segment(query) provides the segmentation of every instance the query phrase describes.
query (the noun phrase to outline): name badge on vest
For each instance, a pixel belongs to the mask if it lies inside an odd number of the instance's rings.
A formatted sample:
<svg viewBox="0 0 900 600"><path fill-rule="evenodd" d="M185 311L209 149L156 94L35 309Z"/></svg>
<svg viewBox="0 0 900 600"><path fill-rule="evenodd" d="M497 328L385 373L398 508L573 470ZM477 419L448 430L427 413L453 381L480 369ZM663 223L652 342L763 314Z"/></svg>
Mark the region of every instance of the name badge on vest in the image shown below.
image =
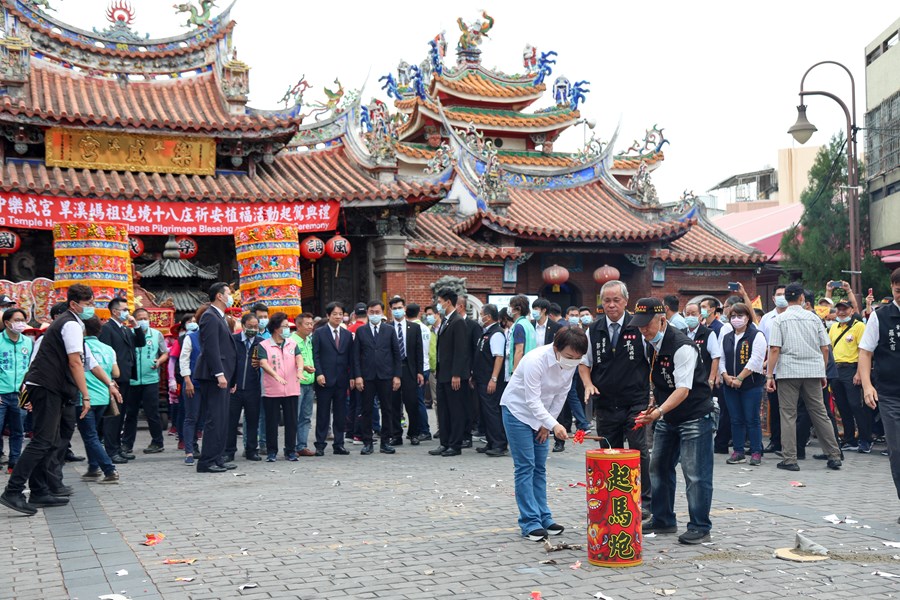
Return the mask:
<svg viewBox="0 0 900 600"><path fill-rule="evenodd" d="M622 334L621 339L625 340L624 341L625 349L627 351L630 361L635 361L635 344L637 340L638 335L631 333L628 334Z"/></svg>

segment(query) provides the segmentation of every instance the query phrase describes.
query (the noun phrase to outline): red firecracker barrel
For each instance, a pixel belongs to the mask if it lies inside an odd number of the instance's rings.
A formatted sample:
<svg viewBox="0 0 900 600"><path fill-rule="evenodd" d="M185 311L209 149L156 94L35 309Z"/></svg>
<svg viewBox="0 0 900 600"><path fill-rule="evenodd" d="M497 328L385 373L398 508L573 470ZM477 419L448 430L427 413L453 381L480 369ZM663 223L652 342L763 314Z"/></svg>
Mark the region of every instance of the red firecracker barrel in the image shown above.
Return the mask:
<svg viewBox="0 0 900 600"><path fill-rule="evenodd" d="M586 475L588 514L588 561L595 566L616 567L636 566L642 563L641 500L640 452L636 450L594 449L586 451Z"/></svg>

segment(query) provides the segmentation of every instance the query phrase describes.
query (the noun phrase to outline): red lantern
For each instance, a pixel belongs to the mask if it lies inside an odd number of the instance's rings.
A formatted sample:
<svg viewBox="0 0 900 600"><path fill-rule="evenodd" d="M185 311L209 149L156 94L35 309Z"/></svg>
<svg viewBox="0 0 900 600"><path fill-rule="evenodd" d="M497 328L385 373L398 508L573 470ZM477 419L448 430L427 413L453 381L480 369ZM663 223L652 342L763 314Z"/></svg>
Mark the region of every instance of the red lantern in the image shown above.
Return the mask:
<svg viewBox="0 0 900 600"><path fill-rule="evenodd" d="M199 250L199 246L197 242L194 238L187 236L177 236L175 240L178 246L179 254L179 258L184 259L190 259L195 257Z"/></svg>
<svg viewBox="0 0 900 600"><path fill-rule="evenodd" d="M143 240L141 238L134 236L129 236L129 251L131 259L135 259L143 255L145 248Z"/></svg>
<svg viewBox="0 0 900 600"><path fill-rule="evenodd" d="M313 263L322 258L325 254L325 243L319 238L315 236L309 236L302 241L300 245L300 253L303 258Z"/></svg>
<svg viewBox="0 0 900 600"><path fill-rule="evenodd" d="M545 283L552 286L552 292L557 293L560 291L560 285L568 281L569 277L569 273L568 270L561 266L555 264L543 270L543 279Z"/></svg>
<svg viewBox="0 0 900 600"><path fill-rule="evenodd" d="M338 234L328 240L328 241L325 245L325 252L327 255L338 263L335 270L335 277L338 277L340 262L349 256L351 249L350 241Z"/></svg>
<svg viewBox="0 0 900 600"><path fill-rule="evenodd" d="M593 276L596 283L601 286L606 283L613 280L618 280L620 277L620 271L614 267L607 265L603 265L594 271Z"/></svg>
<svg viewBox="0 0 900 600"><path fill-rule="evenodd" d="M21 237L16 233L7 229L0 229L0 256L2 256L3 262L3 276L6 277L6 257L18 251L21 245Z"/></svg>

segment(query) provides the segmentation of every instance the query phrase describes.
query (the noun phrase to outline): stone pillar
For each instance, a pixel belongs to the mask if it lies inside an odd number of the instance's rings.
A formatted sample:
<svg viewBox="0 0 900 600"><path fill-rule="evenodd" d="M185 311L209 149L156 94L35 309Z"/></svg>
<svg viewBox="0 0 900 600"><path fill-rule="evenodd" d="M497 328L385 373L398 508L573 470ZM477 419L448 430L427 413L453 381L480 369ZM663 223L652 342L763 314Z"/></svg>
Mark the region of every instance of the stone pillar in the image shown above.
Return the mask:
<svg viewBox="0 0 900 600"><path fill-rule="evenodd" d="M373 243L374 253L373 264L376 277L375 297L381 298L383 294L387 294L388 298L395 295L405 295L407 284L407 273L405 244L407 237L400 235L385 235L375 239Z"/></svg>

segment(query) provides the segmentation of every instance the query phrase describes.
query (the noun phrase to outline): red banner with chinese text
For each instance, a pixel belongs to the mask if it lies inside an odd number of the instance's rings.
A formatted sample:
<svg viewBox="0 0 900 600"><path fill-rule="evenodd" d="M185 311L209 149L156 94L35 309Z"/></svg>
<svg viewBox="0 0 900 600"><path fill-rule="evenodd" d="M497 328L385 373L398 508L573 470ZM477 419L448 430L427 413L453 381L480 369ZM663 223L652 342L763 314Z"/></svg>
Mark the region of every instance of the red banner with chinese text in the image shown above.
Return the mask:
<svg viewBox="0 0 900 600"><path fill-rule="evenodd" d="M340 205L338 201L218 202L179 202L84 199L0 192L0 226L28 229L52 229L56 224L74 221L101 221L127 224L130 235L232 235L236 228L265 221L278 221L293 224L300 233L336 230Z"/></svg>

